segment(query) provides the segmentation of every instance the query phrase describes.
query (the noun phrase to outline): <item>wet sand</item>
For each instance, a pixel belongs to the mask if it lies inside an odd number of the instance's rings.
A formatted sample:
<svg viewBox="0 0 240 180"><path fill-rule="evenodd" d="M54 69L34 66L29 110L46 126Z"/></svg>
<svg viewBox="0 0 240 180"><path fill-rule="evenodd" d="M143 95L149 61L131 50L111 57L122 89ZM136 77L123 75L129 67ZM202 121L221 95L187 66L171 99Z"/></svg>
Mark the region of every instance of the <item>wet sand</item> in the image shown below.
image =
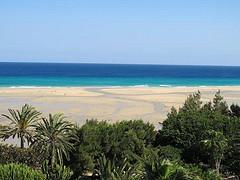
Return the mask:
<svg viewBox="0 0 240 180"><path fill-rule="evenodd" d="M88 119L92 119L105 120L110 122L114 122L122 120L138 119L142 119L147 122L150 122L157 126L159 122L163 122L167 114L172 106L178 107L181 106L188 95L199 90L201 91L203 100L208 101L212 99L217 90L221 90L222 94L228 103L240 103L240 86L230 86L228 87L72 87L50 88L0 88L0 113L6 113L8 108L20 108L23 104L27 103L34 106L43 113L43 116L47 116L48 113L55 113L60 112L65 114L69 120L81 125ZM7 122L2 116L0 120L3 125Z"/></svg>

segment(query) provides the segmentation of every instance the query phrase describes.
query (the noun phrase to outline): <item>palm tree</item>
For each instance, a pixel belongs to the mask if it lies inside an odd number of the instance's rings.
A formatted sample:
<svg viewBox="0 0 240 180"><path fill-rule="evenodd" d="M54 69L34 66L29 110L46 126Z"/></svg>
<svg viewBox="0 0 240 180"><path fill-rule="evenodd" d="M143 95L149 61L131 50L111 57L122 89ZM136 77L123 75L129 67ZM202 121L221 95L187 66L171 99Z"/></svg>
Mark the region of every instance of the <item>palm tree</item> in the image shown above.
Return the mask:
<svg viewBox="0 0 240 180"><path fill-rule="evenodd" d="M141 179L141 175L142 175L138 168L139 168L138 164L134 165L129 164L128 160L126 157L121 164L120 165L120 166L115 167L114 173L115 175L115 179L118 180L139 180Z"/></svg>
<svg viewBox="0 0 240 180"><path fill-rule="evenodd" d="M146 180L157 179L167 179L173 174L175 169L173 168L173 164L169 162L171 161L165 160L161 161L155 160L146 160L143 165L144 167L145 174L144 176Z"/></svg>
<svg viewBox="0 0 240 180"><path fill-rule="evenodd" d="M49 154L49 159L52 166L53 168L58 162L61 166L63 161L63 157L69 158L69 153L73 148L73 143L69 142L73 139L73 134L74 128L73 124L65 120L65 116L62 114L49 114L49 118L43 118L41 122L39 122L36 126L36 134L34 137L35 142L31 145L34 147L35 146L42 148L40 149L48 154Z"/></svg>
<svg viewBox="0 0 240 180"><path fill-rule="evenodd" d="M142 179L149 180L153 180L151 179L158 180L187 180L191 179L191 178L188 171L180 165L174 162L172 162L167 159L162 159L159 157L158 156L157 151L155 151L151 149L148 150L145 150L143 157L136 157L139 161L140 165L142 169Z"/></svg>
<svg viewBox="0 0 240 180"><path fill-rule="evenodd" d="M141 174L137 169L138 167L129 164L127 158L124 159L122 163L118 166L117 166L115 162L108 159L103 155L99 160L98 158L98 170L96 170L96 174L98 175L100 180L107 180L105 179L114 180L140 180L141 178Z"/></svg>
<svg viewBox="0 0 240 180"><path fill-rule="evenodd" d="M114 171L113 173L115 166L114 168L114 163L107 159L106 158L103 154L102 158L101 156L99 160L98 158L98 166L99 166L97 170L96 169L96 174L98 175L100 180L108 179L113 180L114 178Z"/></svg>
<svg viewBox="0 0 240 180"><path fill-rule="evenodd" d="M7 119L11 121L11 122L8 127L7 125L6 127L1 129L0 137L1 137L5 140L12 136L14 139L16 135L18 139L19 138L20 138L21 144L21 148L24 148L24 144L27 139L28 144L31 140L33 135L33 127L39 119L39 116L42 114L39 112L33 107L27 104L25 104L21 109L20 111L15 109L8 109L9 113L9 115L3 114L1 115L3 116L7 118Z"/></svg>

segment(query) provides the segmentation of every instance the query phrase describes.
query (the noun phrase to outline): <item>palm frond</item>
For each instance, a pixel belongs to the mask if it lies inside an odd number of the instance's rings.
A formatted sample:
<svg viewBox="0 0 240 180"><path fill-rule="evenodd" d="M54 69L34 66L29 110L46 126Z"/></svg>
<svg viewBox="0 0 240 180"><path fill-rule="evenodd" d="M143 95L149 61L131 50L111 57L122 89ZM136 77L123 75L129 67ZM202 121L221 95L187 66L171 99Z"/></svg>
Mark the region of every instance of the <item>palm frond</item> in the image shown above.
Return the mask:
<svg viewBox="0 0 240 180"><path fill-rule="evenodd" d="M40 145L41 148L42 146L42 151L46 151L50 156L51 162L62 164L64 157L68 159L69 157L69 153L73 148L73 144L69 141L75 136L72 136L74 127L71 123L65 120L66 117L62 114L49 114L49 118L43 118L41 122L40 122L35 126L36 128L36 135L34 136L35 142L33 145Z"/></svg>
<svg viewBox="0 0 240 180"><path fill-rule="evenodd" d="M41 114L40 112L39 112L33 107L29 105L25 104L21 109L22 110L12 109L8 109L9 114L2 114L2 116L9 120L10 120L10 124L8 126L8 130L5 130L1 132L1 137L2 135L3 139L6 139L12 136L14 139L17 135L18 138L21 138L21 146L24 147L24 142L27 141L28 143L32 141L33 131L34 130L32 130L37 121L38 121Z"/></svg>

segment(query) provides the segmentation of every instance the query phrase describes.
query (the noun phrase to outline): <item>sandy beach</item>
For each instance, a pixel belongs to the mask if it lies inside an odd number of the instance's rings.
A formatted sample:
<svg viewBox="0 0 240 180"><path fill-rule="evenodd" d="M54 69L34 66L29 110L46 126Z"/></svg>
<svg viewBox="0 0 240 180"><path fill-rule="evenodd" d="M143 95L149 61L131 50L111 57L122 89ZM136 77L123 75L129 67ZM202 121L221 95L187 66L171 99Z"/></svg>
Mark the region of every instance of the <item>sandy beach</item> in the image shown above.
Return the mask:
<svg viewBox="0 0 240 180"><path fill-rule="evenodd" d="M181 106L188 95L199 90L201 91L203 100L207 101L213 98L216 91L220 89L223 95L228 103L240 103L240 86L231 86L227 87L82 87L36 88L0 88L0 113L6 113L8 108L20 108L25 102L34 106L39 110L42 111L45 117L48 113L55 113L60 112L65 114L68 118L70 120L80 125L84 123L88 119L92 119L105 120L110 122L114 122L122 120L138 119L142 119L147 122L150 122L157 126L159 122L163 122L167 114L172 106L178 107ZM2 125L7 122L2 116L1 121Z"/></svg>

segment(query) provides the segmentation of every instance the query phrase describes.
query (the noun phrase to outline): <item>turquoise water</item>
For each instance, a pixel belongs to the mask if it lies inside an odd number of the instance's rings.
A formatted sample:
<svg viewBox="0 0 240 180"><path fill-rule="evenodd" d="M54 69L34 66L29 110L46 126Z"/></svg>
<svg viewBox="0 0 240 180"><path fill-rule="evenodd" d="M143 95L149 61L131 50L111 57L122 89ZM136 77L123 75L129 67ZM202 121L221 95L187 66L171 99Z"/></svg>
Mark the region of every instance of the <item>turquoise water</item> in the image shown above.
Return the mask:
<svg viewBox="0 0 240 180"><path fill-rule="evenodd" d="M41 86L48 87L57 86L61 87L86 86L164 86L162 87L175 86L227 86L240 85L240 67L207 66L178 66L156 65L128 65L106 64L60 64L38 63L0 63L0 87L17 87L21 86L28 87L43 87Z"/></svg>
<svg viewBox="0 0 240 180"><path fill-rule="evenodd" d="M40 86L52 87L50 86L61 87L94 86L160 86L164 87L179 86L229 86L240 85L240 79L215 79L193 78L178 79L168 78L86 78L88 77L82 78L70 78L66 77L61 78L51 77L46 78L28 77L0 77L0 87L15 87L20 86L24 87L33 86L37 87Z"/></svg>

